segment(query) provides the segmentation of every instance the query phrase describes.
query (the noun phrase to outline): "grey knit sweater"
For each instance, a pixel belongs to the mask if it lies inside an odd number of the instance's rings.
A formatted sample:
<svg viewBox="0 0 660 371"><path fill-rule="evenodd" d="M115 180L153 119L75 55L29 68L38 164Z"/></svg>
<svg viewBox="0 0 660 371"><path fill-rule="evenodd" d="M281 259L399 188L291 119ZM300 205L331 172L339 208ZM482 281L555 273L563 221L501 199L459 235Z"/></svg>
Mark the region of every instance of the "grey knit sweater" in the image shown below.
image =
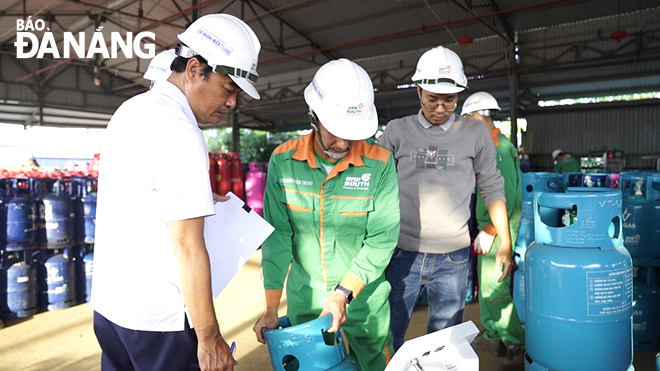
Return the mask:
<svg viewBox="0 0 660 371"><path fill-rule="evenodd" d="M496 167L496 152L491 137L483 123L465 118L455 114L444 125L432 125L423 116L421 110L418 114L390 121L379 143L392 152L396 161L400 193L401 227L398 247L404 250L427 253L448 253L471 245L467 224L470 215L469 204L471 195L476 184L487 205L498 199L504 200L504 181Z"/></svg>

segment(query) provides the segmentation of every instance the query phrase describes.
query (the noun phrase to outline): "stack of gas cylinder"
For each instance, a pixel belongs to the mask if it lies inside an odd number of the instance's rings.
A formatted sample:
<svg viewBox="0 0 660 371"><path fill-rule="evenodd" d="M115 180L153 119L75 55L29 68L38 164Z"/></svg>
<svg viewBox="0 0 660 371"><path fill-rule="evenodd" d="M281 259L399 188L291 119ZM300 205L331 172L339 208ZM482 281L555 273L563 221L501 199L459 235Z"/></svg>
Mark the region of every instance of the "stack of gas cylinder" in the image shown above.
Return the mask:
<svg viewBox="0 0 660 371"><path fill-rule="evenodd" d="M81 174L72 175L54 172L40 177L26 177L25 173L13 174L0 179L0 317L5 318L28 317L40 311L64 308L89 300L92 267L96 200L96 178Z"/></svg>
<svg viewBox="0 0 660 371"><path fill-rule="evenodd" d="M660 351L660 291L658 277L660 270L660 173L624 172L621 176L621 189L623 193L623 224L624 244L632 257L634 266L633 277L633 342L635 350L642 351Z"/></svg>
<svg viewBox="0 0 660 371"><path fill-rule="evenodd" d="M657 351L660 338L660 297L657 280L660 267L660 173L624 172L619 174L573 173L566 174L544 173L523 173L523 214L514 250L517 269L514 275L514 304L527 332L526 370L580 370L584 369L617 370L632 369L632 350Z"/></svg>
<svg viewBox="0 0 660 371"><path fill-rule="evenodd" d="M224 195L230 191L242 199L245 197L244 190L243 166L237 152L222 153L212 152L209 155L209 172L212 191L217 194Z"/></svg>
<svg viewBox="0 0 660 371"><path fill-rule="evenodd" d="M236 195L243 200L254 210L259 214L263 216L263 198L266 182L266 177L267 163L259 162L250 162L244 167L237 152L224 153L219 153L211 152L209 155L210 164L209 168L211 187L212 191L217 194L224 195L231 191Z"/></svg>

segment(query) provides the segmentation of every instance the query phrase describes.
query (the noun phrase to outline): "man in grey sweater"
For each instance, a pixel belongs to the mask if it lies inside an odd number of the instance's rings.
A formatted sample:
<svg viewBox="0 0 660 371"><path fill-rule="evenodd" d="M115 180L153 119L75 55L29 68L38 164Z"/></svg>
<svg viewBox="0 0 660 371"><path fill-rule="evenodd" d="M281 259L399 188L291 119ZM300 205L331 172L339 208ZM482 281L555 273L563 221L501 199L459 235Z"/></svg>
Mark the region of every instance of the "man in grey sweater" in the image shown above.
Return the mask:
<svg viewBox="0 0 660 371"><path fill-rule="evenodd" d="M494 226L501 241L497 254L496 267L501 270L500 282L509 275L512 262L507 212L504 194L504 181L496 167L496 152L490 135L482 123L454 114L458 99L458 93L466 88L467 81L460 58L451 50L441 47L437 47L426 52L421 56L412 79L416 84L421 106L420 113L389 122L380 141L383 146L391 151L397 164L401 217L401 228L398 246L387 270L387 278L392 286L390 297L395 350L401 346L416 302L423 288L427 288L429 309L427 329L429 333L461 323L466 298L469 249L471 243L467 223L470 216L470 197L475 186L484 200Z"/></svg>

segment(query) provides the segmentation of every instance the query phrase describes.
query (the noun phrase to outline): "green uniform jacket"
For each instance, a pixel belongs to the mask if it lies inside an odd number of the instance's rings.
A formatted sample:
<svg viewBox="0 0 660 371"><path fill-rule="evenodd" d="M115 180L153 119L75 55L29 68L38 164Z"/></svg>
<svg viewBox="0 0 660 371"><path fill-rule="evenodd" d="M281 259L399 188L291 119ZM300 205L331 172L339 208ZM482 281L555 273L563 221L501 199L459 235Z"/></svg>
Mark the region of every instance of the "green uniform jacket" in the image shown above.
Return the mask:
<svg viewBox="0 0 660 371"><path fill-rule="evenodd" d="M579 163L576 159L572 158L565 158L557 162L554 167L554 172L558 173L562 173L581 172L581 168Z"/></svg>
<svg viewBox="0 0 660 371"><path fill-rule="evenodd" d="M513 242L517 233L522 212L522 177L520 169L520 163L516 149L508 138L498 129L493 129L491 133L497 154L497 168L504 179L505 185L505 197L509 222L509 228L512 233L511 237ZM496 235L495 229L491 222L486 206L482 198L477 196L476 214L479 230L483 230L491 235Z"/></svg>
<svg viewBox="0 0 660 371"><path fill-rule="evenodd" d="M275 150L270 160L264 197L264 218L276 228L263 245L262 273L268 306L278 306L289 267L292 262L297 277L309 283L311 288L331 290L339 283L353 292L355 298L366 285L382 276L391 258L399 237L400 217L396 169L391 153L379 145L358 141L344 158L338 162L329 174L319 165L313 148L314 132L306 136L284 143Z"/></svg>

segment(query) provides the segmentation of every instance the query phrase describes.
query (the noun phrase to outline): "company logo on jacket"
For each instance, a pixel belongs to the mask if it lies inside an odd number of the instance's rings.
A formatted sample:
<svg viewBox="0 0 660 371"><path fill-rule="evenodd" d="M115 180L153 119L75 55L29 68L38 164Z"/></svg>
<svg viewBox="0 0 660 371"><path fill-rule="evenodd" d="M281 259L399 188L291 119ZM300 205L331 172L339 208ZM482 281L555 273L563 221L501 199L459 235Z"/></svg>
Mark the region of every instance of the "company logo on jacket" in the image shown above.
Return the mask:
<svg viewBox="0 0 660 371"><path fill-rule="evenodd" d="M358 177L346 177L343 188L351 190L368 190L369 188L370 180L372 173L365 173Z"/></svg>
<svg viewBox="0 0 660 371"><path fill-rule="evenodd" d="M313 181L309 180L302 180L290 178L283 178L278 181L282 184L294 184L298 185L311 186L313 185Z"/></svg>

